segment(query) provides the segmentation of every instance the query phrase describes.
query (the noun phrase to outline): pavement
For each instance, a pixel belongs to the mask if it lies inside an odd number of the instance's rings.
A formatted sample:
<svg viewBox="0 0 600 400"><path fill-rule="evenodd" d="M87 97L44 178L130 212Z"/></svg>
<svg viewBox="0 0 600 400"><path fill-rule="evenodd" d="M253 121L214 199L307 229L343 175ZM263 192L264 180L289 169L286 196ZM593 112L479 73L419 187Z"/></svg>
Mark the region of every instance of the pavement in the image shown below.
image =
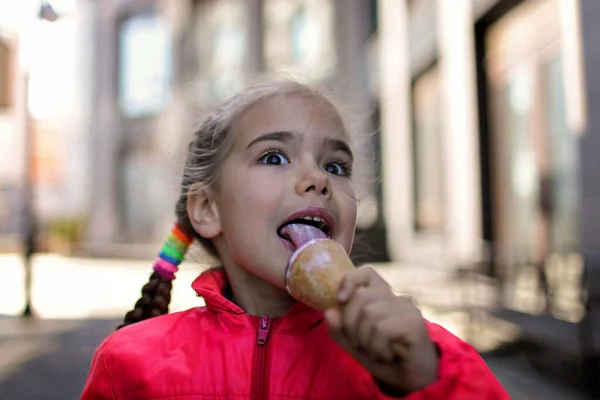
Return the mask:
<svg viewBox="0 0 600 400"><path fill-rule="evenodd" d="M0 400L59 400L78 399L84 384L94 350L101 341L114 330L120 319L136 300L143 284L147 281L151 262L145 261L68 258L56 255L39 255L34 259L32 293L35 318L25 319L18 317L24 305L24 277L21 260L17 255L0 255L0 267L3 277L3 288L0 292ZM492 329L478 331L476 338L485 360L513 399L550 399L573 400L586 399L581 393L541 374L516 347L502 352L487 352L519 335L516 327L506 323L497 322ZM468 316L459 309L451 313L449 305L460 303L462 291L449 276L448 270L427 271L403 265L380 264L376 266L382 275L398 291L415 297L427 319L441 324L460 337L467 338L472 323ZM176 311L202 305L202 301L193 294L190 284L202 269L192 263L182 264L181 272L174 284L171 310ZM484 303L489 300L484 290L482 297Z"/></svg>
<svg viewBox="0 0 600 400"><path fill-rule="evenodd" d="M0 323L3 328L0 350L2 357L0 364L0 400L59 400L79 399L88 373L91 359L98 344L115 328L117 320L35 320L31 321L18 319L0 318ZM14 332L22 330L18 336L6 336L7 330Z"/></svg>

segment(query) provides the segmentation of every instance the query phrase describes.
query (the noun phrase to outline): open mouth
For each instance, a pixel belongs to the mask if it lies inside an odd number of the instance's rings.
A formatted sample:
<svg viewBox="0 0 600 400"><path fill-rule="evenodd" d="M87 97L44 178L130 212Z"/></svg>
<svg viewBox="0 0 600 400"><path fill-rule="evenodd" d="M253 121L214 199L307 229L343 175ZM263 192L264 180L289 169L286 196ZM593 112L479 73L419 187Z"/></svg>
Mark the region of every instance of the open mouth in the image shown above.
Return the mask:
<svg viewBox="0 0 600 400"><path fill-rule="evenodd" d="M285 228L291 225L296 225L301 224L311 226L321 231L325 236L329 238L330 228L329 224L321 217L309 216L305 216L288 221L279 227L277 231L278 235L282 238L291 242L295 241L290 235L290 230Z"/></svg>
<svg viewBox="0 0 600 400"><path fill-rule="evenodd" d="M286 219L277 230L278 235L282 241L284 246L290 250L298 249L303 245L314 239L331 239L335 230L335 218L330 211L322 207L306 207L290 215Z"/></svg>

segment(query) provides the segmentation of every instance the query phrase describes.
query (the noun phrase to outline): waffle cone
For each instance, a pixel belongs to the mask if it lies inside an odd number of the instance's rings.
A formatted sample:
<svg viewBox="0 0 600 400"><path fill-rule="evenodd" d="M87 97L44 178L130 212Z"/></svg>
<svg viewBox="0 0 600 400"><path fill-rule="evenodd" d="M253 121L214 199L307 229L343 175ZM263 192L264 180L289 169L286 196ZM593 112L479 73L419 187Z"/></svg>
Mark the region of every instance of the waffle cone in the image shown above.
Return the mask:
<svg viewBox="0 0 600 400"><path fill-rule="evenodd" d="M289 294L297 300L304 303L313 308L321 311L338 306L337 297L342 278L347 273L355 268L342 245L330 239L315 239L298 248L291 258L286 270L286 288Z"/></svg>

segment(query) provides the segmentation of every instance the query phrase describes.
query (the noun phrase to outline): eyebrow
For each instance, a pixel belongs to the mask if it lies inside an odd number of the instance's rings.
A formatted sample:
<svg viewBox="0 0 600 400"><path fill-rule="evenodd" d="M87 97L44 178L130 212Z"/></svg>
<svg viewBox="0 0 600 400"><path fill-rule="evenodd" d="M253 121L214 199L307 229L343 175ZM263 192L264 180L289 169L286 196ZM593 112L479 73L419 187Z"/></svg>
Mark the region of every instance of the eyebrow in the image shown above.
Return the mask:
<svg viewBox="0 0 600 400"><path fill-rule="evenodd" d="M273 132L267 133L261 135L254 139L247 145L246 150L261 142L270 141L278 141L283 143L287 143L293 140L297 135L291 132L287 131L277 131ZM334 151L341 151L345 153L349 156L351 160L354 160L354 156L352 151L349 145L345 141L337 139L327 138L324 141L325 146L329 148Z"/></svg>
<svg viewBox="0 0 600 400"><path fill-rule="evenodd" d="M257 144L261 142L268 141L277 141L285 143L289 142L294 139L294 134L290 132L286 131L277 131L263 134L252 140L248 145L246 149L248 149Z"/></svg>
<svg viewBox="0 0 600 400"><path fill-rule="evenodd" d="M334 151L341 151L345 153L349 156L352 161L354 161L354 156L352 151L349 145L344 141L337 139L332 139L328 138L326 139L325 140L325 145Z"/></svg>

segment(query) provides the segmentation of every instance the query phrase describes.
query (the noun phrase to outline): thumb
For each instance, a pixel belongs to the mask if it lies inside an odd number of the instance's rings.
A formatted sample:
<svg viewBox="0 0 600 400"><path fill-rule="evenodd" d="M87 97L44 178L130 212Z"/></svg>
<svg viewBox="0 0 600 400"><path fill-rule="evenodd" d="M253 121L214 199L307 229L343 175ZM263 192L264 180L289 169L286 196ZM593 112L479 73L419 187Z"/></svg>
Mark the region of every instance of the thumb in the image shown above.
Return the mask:
<svg viewBox="0 0 600 400"><path fill-rule="evenodd" d="M331 334L334 336L342 335L342 319L340 311L335 309L330 309L325 311L324 316Z"/></svg>
<svg viewBox="0 0 600 400"><path fill-rule="evenodd" d="M353 352L354 348L348 339L344 334L343 327L342 316L340 311L335 309L330 309L325 312L325 317L331 338L335 341L348 351Z"/></svg>

